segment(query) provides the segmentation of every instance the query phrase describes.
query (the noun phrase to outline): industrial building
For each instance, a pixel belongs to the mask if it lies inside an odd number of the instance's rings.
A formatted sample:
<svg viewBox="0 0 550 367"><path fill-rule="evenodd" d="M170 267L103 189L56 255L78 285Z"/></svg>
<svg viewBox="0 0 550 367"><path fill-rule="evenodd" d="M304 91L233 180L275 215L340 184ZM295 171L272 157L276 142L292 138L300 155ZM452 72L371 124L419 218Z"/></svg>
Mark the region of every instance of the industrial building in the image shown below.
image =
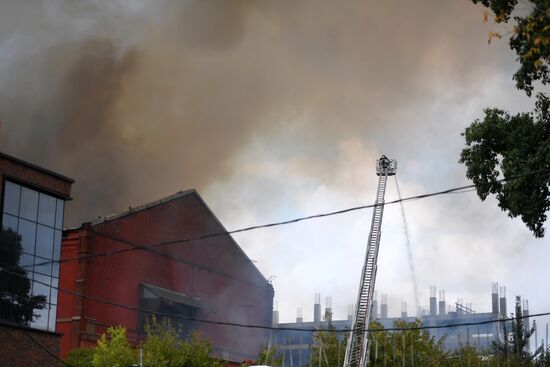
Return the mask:
<svg viewBox="0 0 550 367"><path fill-rule="evenodd" d="M188 190L157 201L116 214L64 231L61 255L62 260L61 271L61 286L77 294L64 293L59 295L57 331L63 334L61 341L61 356L65 356L71 349L93 345L108 326L119 325L126 327L129 341L136 345L144 336L144 325L153 313L161 318L170 318L173 325L180 330L183 338L191 331L199 331L211 342L215 356L230 361L240 361L256 358L263 345L267 343L269 333L265 330L215 324L219 322L270 326L272 322L273 288L222 225L195 190ZM122 251L136 246L141 246L140 250ZM107 252L110 256L95 256ZM98 300L109 300L109 304Z"/></svg>
<svg viewBox="0 0 550 367"><path fill-rule="evenodd" d="M418 319L426 326L436 326L441 328L428 329L431 335L438 338L445 337L445 350L454 351L464 346L474 347L480 352L488 349L496 339L498 335L502 335L502 323L490 322L509 316L507 306L506 289L493 282L491 297L492 309L486 312L475 312L470 305L466 305L460 300L452 304L447 304L445 297L445 291L440 291L438 299L435 286L430 288L429 310L419 310L419 316L409 315L407 311L406 302L401 302L401 312L399 317L389 317L387 295L381 294L380 301L375 295L372 305L372 319L376 319L386 328L392 328L395 321L401 320L411 322ZM327 314L332 314L332 300L328 297L323 315L320 295L316 294L313 308L314 312L313 321L303 321L302 311L298 308L296 322L284 323L278 323L278 311L274 311L274 326L280 329L273 332L272 343L282 352L286 366L299 366L309 363L310 353L314 341L313 333L308 330L319 329L326 329L328 325L323 316ZM348 314L346 320L332 320L332 324L336 330L350 330L352 326L353 313L353 306L348 306ZM479 322L488 322L481 325L445 327L451 325ZM529 314L528 304L525 300L523 312L525 316ZM309 331L291 330L285 329L303 329ZM530 324L527 318L526 325Z"/></svg>
<svg viewBox="0 0 550 367"><path fill-rule="evenodd" d="M55 366L59 364L44 349L56 356L59 352L61 335L55 331L58 299L59 267L60 250L65 201L70 200L72 179L49 170L0 152L0 207L2 207L0 245L0 343L2 366Z"/></svg>

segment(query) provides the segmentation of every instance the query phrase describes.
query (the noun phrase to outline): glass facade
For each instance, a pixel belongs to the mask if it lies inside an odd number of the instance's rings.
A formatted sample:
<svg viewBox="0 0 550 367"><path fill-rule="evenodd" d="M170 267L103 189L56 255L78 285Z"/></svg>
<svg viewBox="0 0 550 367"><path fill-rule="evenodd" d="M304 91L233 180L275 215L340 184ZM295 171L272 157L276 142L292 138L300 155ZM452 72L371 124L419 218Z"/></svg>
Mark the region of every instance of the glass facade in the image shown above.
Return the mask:
<svg viewBox="0 0 550 367"><path fill-rule="evenodd" d="M0 264L4 270L0 272L0 318L25 326L44 330L55 331L57 304L57 288L59 284L59 265L61 242L61 234L63 222L64 200L52 196L9 181L5 181L2 214L2 232L0 238Z"/></svg>

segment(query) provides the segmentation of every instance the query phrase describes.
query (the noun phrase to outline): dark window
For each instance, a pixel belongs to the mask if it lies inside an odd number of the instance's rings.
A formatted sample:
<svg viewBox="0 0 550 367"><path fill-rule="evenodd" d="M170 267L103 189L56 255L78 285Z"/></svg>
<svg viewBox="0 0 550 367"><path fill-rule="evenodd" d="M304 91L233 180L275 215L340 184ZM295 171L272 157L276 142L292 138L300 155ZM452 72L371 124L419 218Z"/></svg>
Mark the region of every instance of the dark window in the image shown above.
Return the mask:
<svg viewBox="0 0 550 367"><path fill-rule="evenodd" d="M27 219L36 222L38 210L38 198L39 194L38 192L22 186L21 191L20 212L19 217Z"/></svg>
<svg viewBox="0 0 550 367"><path fill-rule="evenodd" d="M173 327L179 332L181 338L185 338L198 326L190 319L197 318L201 309L198 301L190 297L180 293L154 286L145 284L140 284L140 307L150 312L141 311L139 314L139 327L141 334L145 333L145 324L150 321L154 314L159 321L168 320Z"/></svg>
<svg viewBox="0 0 550 367"><path fill-rule="evenodd" d="M18 226L18 233L20 237L20 241L22 246L22 253L20 265L25 266L32 265L34 261L34 257L36 238L36 223L25 220L21 219L20 218Z"/></svg>
<svg viewBox="0 0 550 367"><path fill-rule="evenodd" d="M13 215L4 214L2 224L3 222L3 226L6 230L10 230L14 232L17 232L17 221L18 223L17 217L11 216Z"/></svg>
<svg viewBox="0 0 550 367"><path fill-rule="evenodd" d="M0 235L0 262L2 267L0 271L0 319L24 326L53 331L55 330L59 276L59 265L61 242L61 232L63 220L64 201L10 181L5 182L3 197L2 220L2 231Z"/></svg>
<svg viewBox="0 0 550 367"><path fill-rule="evenodd" d="M58 229L62 229L63 224L64 206L64 201L60 199L57 199L56 211L55 228Z"/></svg>
<svg viewBox="0 0 550 367"><path fill-rule="evenodd" d="M56 215L56 203L57 199L51 196L40 193L39 197L38 216L38 223L46 225L50 227L54 227L55 223Z"/></svg>
<svg viewBox="0 0 550 367"><path fill-rule="evenodd" d="M12 183L8 181L5 183L4 202L4 210L3 212L11 214L17 216L19 215L19 207L21 190L21 186Z"/></svg>
<svg viewBox="0 0 550 367"><path fill-rule="evenodd" d="M36 244L36 249L35 254L46 259L52 259L54 247L54 228L44 226L39 224L37 227Z"/></svg>

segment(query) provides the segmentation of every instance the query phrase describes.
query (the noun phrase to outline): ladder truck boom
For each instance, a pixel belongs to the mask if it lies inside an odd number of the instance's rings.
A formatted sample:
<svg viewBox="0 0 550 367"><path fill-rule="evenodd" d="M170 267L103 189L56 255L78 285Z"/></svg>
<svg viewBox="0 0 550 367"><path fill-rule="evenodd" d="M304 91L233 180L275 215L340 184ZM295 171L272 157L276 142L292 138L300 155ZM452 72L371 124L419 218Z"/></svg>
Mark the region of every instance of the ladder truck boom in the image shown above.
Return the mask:
<svg viewBox="0 0 550 367"><path fill-rule="evenodd" d="M368 240L365 261L363 266L355 312L352 329L348 340L344 363L344 367L363 367L367 365L368 361L368 333L367 331L370 318L371 308L374 291L377 267L377 261L381 232L381 226L384 207L384 200L387 180L388 176L396 175L397 165L396 160L391 160L383 155L377 160L376 173L379 177L376 199L373 214L370 233Z"/></svg>

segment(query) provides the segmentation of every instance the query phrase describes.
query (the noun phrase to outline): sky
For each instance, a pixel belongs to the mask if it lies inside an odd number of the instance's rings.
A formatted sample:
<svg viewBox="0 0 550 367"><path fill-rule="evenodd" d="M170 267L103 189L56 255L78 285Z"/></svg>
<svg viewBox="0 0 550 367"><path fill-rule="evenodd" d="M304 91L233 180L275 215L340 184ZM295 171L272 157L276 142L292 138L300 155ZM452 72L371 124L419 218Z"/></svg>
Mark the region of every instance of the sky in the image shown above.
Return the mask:
<svg viewBox="0 0 550 367"><path fill-rule="evenodd" d="M66 226L70 226L195 187L224 225L232 229L373 203L377 182L375 160L383 154L398 161L397 179L404 197L466 185L465 167L457 162L465 141L460 133L489 107L503 108L514 113L531 110L535 102L516 89L511 77L518 65L505 39L488 42L489 30L507 31L500 26L483 22L483 9L466 0L370 1L236 1L100 0L51 0L19 2L0 0L0 150L74 178L73 201L67 205ZM491 282L506 286L510 311L514 294L529 299L531 313L550 311L547 276L550 253L549 239L535 239L519 219L512 219L499 210L493 197L482 203L472 191L408 202L404 204L420 305L428 307L429 285L445 290L448 304L461 298L479 312L490 311ZM346 317L348 304L355 302L372 213L369 209L336 216L235 235L236 240L273 285L281 321L293 321L300 306L305 320L312 319L314 294L331 297L336 319ZM376 290L388 296L390 315L399 315L403 300L414 313L414 291L400 208L390 204L384 211ZM395 179L388 180L386 200L397 199Z"/></svg>

